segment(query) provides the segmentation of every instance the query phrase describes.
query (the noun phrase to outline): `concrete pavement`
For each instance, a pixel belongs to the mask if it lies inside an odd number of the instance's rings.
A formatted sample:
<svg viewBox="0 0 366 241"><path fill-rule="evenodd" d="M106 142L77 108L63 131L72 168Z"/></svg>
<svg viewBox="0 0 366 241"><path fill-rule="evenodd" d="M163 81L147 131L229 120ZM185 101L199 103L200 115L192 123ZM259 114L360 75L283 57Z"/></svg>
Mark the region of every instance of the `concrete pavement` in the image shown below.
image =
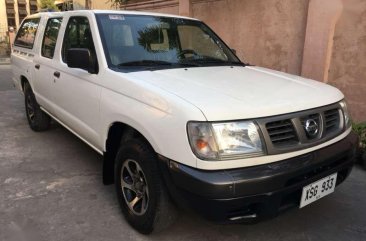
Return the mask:
<svg viewBox="0 0 366 241"><path fill-rule="evenodd" d="M11 86L9 66L0 65L0 240L12 240L16 241L31 240L43 241L112 240L252 240L256 241L267 240L287 240L292 241L301 240L366 241L366 172L357 166L347 181L337 188L335 193L303 209L293 209L272 220L253 225L217 225L204 220L192 213L182 212L177 222L169 229L161 233L148 236L141 235L130 228L123 218L116 199L113 186L103 186L101 179L102 157L58 124L54 124L51 130L41 133L32 132L28 126L24 112L23 96Z"/></svg>

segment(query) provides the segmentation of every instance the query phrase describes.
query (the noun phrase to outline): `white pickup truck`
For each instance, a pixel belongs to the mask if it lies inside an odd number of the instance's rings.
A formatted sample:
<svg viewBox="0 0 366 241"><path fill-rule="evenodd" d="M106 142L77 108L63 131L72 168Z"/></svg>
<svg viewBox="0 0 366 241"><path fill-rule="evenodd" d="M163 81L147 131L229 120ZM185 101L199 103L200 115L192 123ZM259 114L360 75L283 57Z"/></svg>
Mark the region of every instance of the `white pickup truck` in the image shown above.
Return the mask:
<svg viewBox="0 0 366 241"><path fill-rule="evenodd" d="M251 222L273 217L291 206L303 207L334 191L335 187L346 179L352 169L358 138L351 132L351 122L343 94L335 88L319 82L243 63L235 54L207 25L196 19L163 14L123 11L100 11L96 10L59 13L39 13L25 18L17 34L11 58L14 84L24 93L26 114L30 127L35 131L46 131L52 118L104 156L103 179L105 184L115 183L117 196L127 221L140 233L149 233L167 226L172 221L175 207L172 203L195 209L212 220L219 222Z"/></svg>

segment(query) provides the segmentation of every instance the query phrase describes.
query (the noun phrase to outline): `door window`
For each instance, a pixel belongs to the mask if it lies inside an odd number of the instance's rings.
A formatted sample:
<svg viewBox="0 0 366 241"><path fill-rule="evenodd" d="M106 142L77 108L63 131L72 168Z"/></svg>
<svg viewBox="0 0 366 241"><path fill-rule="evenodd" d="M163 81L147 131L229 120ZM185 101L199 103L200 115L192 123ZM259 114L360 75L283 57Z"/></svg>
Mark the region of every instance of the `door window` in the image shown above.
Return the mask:
<svg viewBox="0 0 366 241"><path fill-rule="evenodd" d="M60 27L62 22L62 18L52 18L48 20L45 31L42 44L41 53L44 57L52 59L54 55L55 48Z"/></svg>
<svg viewBox="0 0 366 241"><path fill-rule="evenodd" d="M34 44L35 38L37 32L38 26L40 20L39 18L35 18L33 19L28 19L24 20L24 21L18 32L14 42L14 45L20 47L32 49Z"/></svg>
<svg viewBox="0 0 366 241"><path fill-rule="evenodd" d="M66 28L65 34L63 42L62 53L62 58L65 63L67 58L67 53L70 48L84 48L88 49L95 60L95 49L90 28L89 20L85 17L71 17Z"/></svg>

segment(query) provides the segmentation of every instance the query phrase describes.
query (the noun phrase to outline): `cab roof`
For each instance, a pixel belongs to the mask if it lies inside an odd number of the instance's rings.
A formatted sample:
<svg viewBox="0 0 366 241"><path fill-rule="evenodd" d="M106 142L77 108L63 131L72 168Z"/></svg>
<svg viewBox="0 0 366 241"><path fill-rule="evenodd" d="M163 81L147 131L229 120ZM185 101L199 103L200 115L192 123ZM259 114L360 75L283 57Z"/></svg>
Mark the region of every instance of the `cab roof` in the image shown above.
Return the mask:
<svg viewBox="0 0 366 241"><path fill-rule="evenodd" d="M96 14L115 14L136 15L153 16L162 17L166 17L177 18L194 20L198 20L198 19L182 16L170 14L157 13L153 12L134 11L126 10L72 10L74 11L56 12L42 12L31 15L30 15L26 18L40 17L45 15L48 16L67 16L78 15L76 14L81 13L90 12Z"/></svg>

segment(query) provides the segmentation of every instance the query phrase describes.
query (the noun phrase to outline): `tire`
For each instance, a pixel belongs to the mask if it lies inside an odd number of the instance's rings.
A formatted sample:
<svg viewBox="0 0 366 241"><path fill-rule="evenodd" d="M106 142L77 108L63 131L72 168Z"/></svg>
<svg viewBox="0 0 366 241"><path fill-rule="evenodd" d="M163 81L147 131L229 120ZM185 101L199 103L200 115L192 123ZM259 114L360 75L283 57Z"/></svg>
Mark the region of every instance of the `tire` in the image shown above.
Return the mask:
<svg viewBox="0 0 366 241"><path fill-rule="evenodd" d="M361 159L361 163L364 169L366 170L366 151L364 151Z"/></svg>
<svg viewBox="0 0 366 241"><path fill-rule="evenodd" d="M158 232L170 226L175 220L177 216L177 211L171 201L160 175L158 167L158 162L156 154L144 141L137 139L133 139L122 143L118 151L115 162L115 182L117 197L122 211L127 221L134 229L143 234L148 234L152 232Z"/></svg>
<svg viewBox="0 0 366 241"><path fill-rule="evenodd" d="M50 127L51 118L45 113L41 110L39 105L37 102L33 92L29 84L30 83L25 83L24 86L25 106L26 114L29 125L32 130L38 132L48 130Z"/></svg>

